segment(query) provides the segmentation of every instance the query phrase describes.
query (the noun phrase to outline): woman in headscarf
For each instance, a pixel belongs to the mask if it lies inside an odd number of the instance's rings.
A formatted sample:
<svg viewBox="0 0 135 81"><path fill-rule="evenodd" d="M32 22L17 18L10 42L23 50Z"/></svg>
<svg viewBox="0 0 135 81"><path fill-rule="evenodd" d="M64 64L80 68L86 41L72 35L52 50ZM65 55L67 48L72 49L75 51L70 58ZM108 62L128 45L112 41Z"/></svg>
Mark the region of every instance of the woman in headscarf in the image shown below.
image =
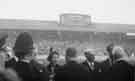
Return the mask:
<svg viewBox="0 0 135 81"><path fill-rule="evenodd" d="M51 51L47 59L49 62L48 67L47 65L47 69L49 73L49 80L52 81L54 80L55 72L59 66L60 65L58 65L59 53L55 51Z"/></svg>

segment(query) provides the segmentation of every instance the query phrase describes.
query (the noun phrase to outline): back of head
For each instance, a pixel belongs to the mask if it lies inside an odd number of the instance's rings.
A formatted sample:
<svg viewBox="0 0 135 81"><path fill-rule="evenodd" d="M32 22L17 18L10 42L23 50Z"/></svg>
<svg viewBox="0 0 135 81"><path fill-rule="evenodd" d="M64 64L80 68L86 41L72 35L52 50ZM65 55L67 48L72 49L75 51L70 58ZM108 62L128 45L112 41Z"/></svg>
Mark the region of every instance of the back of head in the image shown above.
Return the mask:
<svg viewBox="0 0 135 81"><path fill-rule="evenodd" d="M18 57L27 55L28 53L32 51L34 47L33 44L33 40L31 36L28 32L24 32L20 33L16 39L16 41L13 49L15 53L16 56Z"/></svg>
<svg viewBox="0 0 135 81"><path fill-rule="evenodd" d="M77 57L77 50L75 48L71 47L69 48L67 48L66 53L66 60L68 61Z"/></svg>
<svg viewBox="0 0 135 81"><path fill-rule="evenodd" d="M112 51L113 56L114 60L116 60L120 58L127 57L128 57L128 56L125 51L124 48L123 48L120 46L114 46L113 50Z"/></svg>

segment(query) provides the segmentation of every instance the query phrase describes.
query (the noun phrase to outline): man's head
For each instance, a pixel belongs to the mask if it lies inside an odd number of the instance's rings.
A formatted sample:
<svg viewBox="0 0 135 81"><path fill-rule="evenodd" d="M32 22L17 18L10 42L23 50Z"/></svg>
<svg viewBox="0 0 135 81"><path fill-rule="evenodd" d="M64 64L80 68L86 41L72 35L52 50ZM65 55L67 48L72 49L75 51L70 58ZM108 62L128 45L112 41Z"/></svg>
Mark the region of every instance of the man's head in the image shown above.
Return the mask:
<svg viewBox="0 0 135 81"><path fill-rule="evenodd" d="M84 54L86 58L89 62L93 62L95 59L94 53L95 55L95 53L93 49L86 49L84 53Z"/></svg>
<svg viewBox="0 0 135 81"><path fill-rule="evenodd" d="M16 56L18 57L22 57L22 58L26 56L27 55L29 55L33 53L34 48L33 44L33 40L31 36L28 32L22 32L24 33L20 33L16 39L16 41L13 49L15 53Z"/></svg>
<svg viewBox="0 0 135 81"><path fill-rule="evenodd" d="M66 49L66 53L65 58L66 56L66 61L68 61L75 60L77 56L77 50L75 48L71 47Z"/></svg>
<svg viewBox="0 0 135 81"><path fill-rule="evenodd" d="M113 50L114 44L113 43L109 44L106 48L106 49L108 53L112 53L112 48Z"/></svg>
<svg viewBox="0 0 135 81"><path fill-rule="evenodd" d="M116 60L120 58L127 57L128 57L128 56L125 51L124 48L123 48L120 46L114 46L113 50L112 51L113 59Z"/></svg>
<svg viewBox="0 0 135 81"><path fill-rule="evenodd" d="M113 60L112 49L113 51L114 44L113 43L109 44L106 48L106 49L111 60Z"/></svg>

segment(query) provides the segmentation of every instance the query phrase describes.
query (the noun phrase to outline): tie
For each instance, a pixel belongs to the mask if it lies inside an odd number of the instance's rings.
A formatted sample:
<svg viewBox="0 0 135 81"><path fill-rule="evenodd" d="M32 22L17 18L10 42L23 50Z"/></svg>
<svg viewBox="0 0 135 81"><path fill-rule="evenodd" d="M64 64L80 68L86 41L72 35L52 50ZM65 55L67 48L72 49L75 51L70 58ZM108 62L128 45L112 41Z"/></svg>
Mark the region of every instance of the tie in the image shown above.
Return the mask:
<svg viewBox="0 0 135 81"><path fill-rule="evenodd" d="M94 63L92 61L91 66L92 72L94 69Z"/></svg>
<svg viewBox="0 0 135 81"><path fill-rule="evenodd" d="M93 72L94 68L94 63L92 62L88 62L89 67Z"/></svg>

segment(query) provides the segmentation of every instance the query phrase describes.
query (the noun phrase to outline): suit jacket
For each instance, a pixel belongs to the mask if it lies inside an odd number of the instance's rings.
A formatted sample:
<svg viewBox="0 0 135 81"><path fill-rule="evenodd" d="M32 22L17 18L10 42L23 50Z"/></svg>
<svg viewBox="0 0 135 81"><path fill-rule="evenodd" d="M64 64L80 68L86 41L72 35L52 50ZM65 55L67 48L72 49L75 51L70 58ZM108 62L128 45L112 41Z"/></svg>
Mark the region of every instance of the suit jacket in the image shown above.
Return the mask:
<svg viewBox="0 0 135 81"><path fill-rule="evenodd" d="M95 62L93 62L94 64L94 69L92 69L90 65L89 65L87 61L86 61L82 63L83 67L89 72L98 72L102 69L99 67L99 63Z"/></svg>
<svg viewBox="0 0 135 81"><path fill-rule="evenodd" d="M49 73L49 80L53 81L52 80L54 81L54 78L56 74L57 69L60 67L58 64L54 65L50 63L47 67L48 75ZM53 77L51 76L54 75ZM53 69L52 70L52 68L53 68Z"/></svg>
<svg viewBox="0 0 135 81"><path fill-rule="evenodd" d="M59 68L56 72L56 74L55 81L88 81L88 78L91 78L87 76L90 75L88 73L83 67L83 66L73 61L72 61L70 62L69 62L63 66Z"/></svg>
<svg viewBox="0 0 135 81"><path fill-rule="evenodd" d="M102 62L99 63L95 62L95 67L99 70L97 71L102 70L99 72L105 72L110 69L111 65L109 60L109 59Z"/></svg>
<svg viewBox="0 0 135 81"><path fill-rule="evenodd" d="M124 61L117 61L117 62L113 64L111 68L107 71L107 73L104 77L105 81L134 81L134 75L133 71L134 73L134 68L126 62Z"/></svg>
<svg viewBox="0 0 135 81"><path fill-rule="evenodd" d="M103 78L106 71L108 71L108 70L110 67L110 65L108 61L100 62L102 63L94 62L94 70L91 69L87 61L85 61L82 63L83 67L87 70L87 73L88 71L91 77L92 75L92 81L102 81L105 79ZM91 81L91 78L88 80Z"/></svg>
<svg viewBox="0 0 135 81"><path fill-rule="evenodd" d="M48 81L48 76L46 70L45 72L45 68L44 70L43 67L41 65L34 61L32 61L29 63L21 61L18 61L12 68L14 69L22 80L23 81Z"/></svg>
<svg viewBox="0 0 135 81"><path fill-rule="evenodd" d="M47 67L47 71L49 72L53 72L51 71L51 67L54 67L54 72L61 66L57 64L54 66L54 65L50 63Z"/></svg>

